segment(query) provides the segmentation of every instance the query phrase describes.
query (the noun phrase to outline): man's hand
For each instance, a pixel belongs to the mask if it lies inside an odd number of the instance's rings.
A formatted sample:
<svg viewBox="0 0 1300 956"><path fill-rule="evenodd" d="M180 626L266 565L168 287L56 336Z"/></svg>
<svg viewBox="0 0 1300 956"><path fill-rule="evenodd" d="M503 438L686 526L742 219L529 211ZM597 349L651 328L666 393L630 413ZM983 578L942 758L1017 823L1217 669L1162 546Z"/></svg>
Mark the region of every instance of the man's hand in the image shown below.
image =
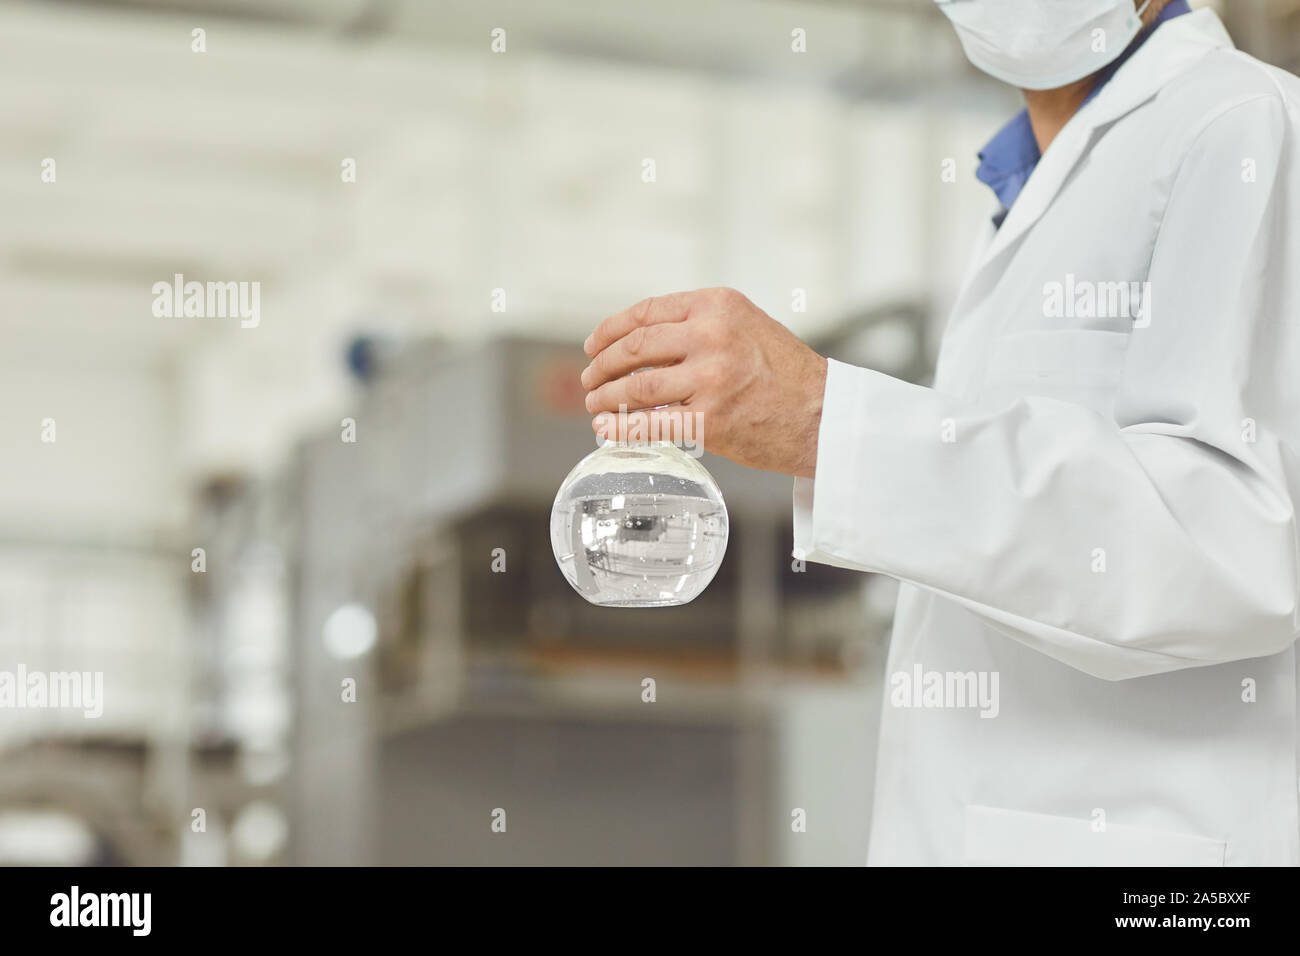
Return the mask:
<svg viewBox="0 0 1300 956"><path fill-rule="evenodd" d="M647 416L640 425L659 427L659 436L672 438L668 423L687 414L700 413L704 448L751 467L805 477L814 476L827 361L738 292L728 289L709 289L650 298L603 320L583 346L593 360L581 377L596 433L613 438L619 433L618 413L623 405L629 413Z"/></svg>

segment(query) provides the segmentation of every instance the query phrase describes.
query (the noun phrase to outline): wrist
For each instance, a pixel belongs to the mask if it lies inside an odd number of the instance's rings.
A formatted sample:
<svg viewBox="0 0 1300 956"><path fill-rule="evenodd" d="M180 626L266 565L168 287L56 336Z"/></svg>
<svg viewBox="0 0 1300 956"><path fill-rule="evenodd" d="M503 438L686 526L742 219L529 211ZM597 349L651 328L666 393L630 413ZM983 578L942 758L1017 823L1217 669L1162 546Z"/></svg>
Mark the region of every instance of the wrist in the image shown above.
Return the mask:
<svg viewBox="0 0 1300 956"><path fill-rule="evenodd" d="M804 420L804 426L801 430L801 450L793 473L796 477L815 478L819 435L823 412L824 398L828 369L828 361L824 356L814 354L815 358L807 387Z"/></svg>

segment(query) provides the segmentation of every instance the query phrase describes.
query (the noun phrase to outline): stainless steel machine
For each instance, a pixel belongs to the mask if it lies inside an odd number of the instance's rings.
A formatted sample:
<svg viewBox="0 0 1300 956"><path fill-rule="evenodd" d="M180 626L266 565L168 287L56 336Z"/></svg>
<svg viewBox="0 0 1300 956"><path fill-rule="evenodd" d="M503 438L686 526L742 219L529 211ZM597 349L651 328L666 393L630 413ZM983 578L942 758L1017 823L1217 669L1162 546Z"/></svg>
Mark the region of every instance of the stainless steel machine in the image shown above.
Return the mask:
<svg viewBox="0 0 1300 956"><path fill-rule="evenodd" d="M681 608L613 609L591 606L573 593L553 561L547 529L552 496L569 469L595 446L577 379L586 358L570 346L516 338L452 348L429 343L407 347L384 363L352 413L302 448L296 467L293 654L296 674L292 860L299 863L693 863L780 862L792 812L783 802L782 718L797 695L862 686L863 664L884 628L858 575L790 559L790 480L705 456L722 489L733 523L727 557L706 593ZM322 637L339 607L366 607L375 620L373 649L341 653ZM833 726L815 745L856 754L869 729Z"/></svg>

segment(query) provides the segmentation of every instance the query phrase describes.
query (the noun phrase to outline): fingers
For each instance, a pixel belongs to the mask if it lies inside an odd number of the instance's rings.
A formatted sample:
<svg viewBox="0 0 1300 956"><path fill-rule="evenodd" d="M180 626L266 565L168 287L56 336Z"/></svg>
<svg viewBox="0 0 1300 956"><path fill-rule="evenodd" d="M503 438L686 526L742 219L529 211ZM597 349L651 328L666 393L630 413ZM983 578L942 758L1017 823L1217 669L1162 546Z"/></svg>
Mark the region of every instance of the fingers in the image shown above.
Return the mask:
<svg viewBox="0 0 1300 956"><path fill-rule="evenodd" d="M622 338L634 329L639 327L671 322L680 322L687 317L691 293L676 293L643 300L629 308L608 317L601 322L584 343L584 350L588 356L594 357L611 344Z"/></svg>
<svg viewBox="0 0 1300 956"><path fill-rule="evenodd" d="M637 327L598 353L581 376L581 383L586 390L590 391L609 381L615 380L639 369L675 364L687 356L686 327L681 323L670 323Z"/></svg>
<svg viewBox="0 0 1300 956"><path fill-rule="evenodd" d="M603 411L616 412L622 407L630 411L683 402L692 398L694 384L692 372L679 364L663 368L653 368L606 382L586 395L586 408L593 415Z"/></svg>
<svg viewBox="0 0 1300 956"><path fill-rule="evenodd" d="M657 409L616 414L603 412L592 419L592 430L600 437L608 441L624 442L644 440L656 441L661 440L670 441L684 448L703 447L703 429L698 420L690 417L694 414L683 405L671 405Z"/></svg>

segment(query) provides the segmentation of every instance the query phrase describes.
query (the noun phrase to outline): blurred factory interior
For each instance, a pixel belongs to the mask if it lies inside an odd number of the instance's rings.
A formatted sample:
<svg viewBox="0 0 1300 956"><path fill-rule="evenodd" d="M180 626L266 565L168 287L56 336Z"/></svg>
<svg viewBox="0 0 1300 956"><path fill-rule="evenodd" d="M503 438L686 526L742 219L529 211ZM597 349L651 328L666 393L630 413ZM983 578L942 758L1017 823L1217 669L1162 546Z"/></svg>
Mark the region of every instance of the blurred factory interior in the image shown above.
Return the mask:
<svg viewBox="0 0 1300 956"><path fill-rule="evenodd" d="M583 338L601 317L652 293L729 284L832 357L923 381L977 223L993 199L973 177L976 151L1019 104L968 66L948 25L927 0L610 0L44 0L0 3L0 457L0 668L104 673L103 716L63 710L0 710L0 862L168 864L857 864L865 859L875 731L893 590L888 580L791 562L790 481L705 456L733 516L728 559L707 593L684 609L610 610L585 605L556 569L545 530L553 494L570 467L594 447L577 380ZM1228 0L1218 6L1240 47L1295 71L1300 65L1300 1ZM188 280L261 283L260 320L156 317L151 287L179 273Z"/></svg>

